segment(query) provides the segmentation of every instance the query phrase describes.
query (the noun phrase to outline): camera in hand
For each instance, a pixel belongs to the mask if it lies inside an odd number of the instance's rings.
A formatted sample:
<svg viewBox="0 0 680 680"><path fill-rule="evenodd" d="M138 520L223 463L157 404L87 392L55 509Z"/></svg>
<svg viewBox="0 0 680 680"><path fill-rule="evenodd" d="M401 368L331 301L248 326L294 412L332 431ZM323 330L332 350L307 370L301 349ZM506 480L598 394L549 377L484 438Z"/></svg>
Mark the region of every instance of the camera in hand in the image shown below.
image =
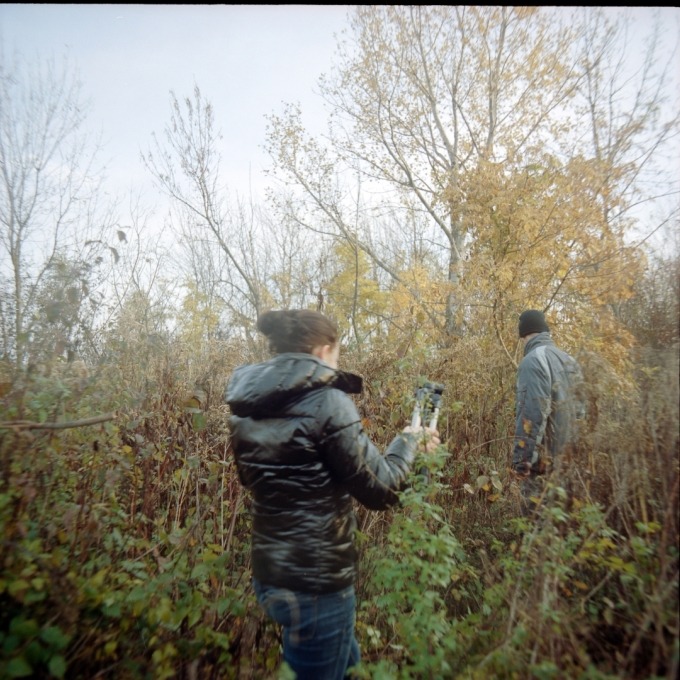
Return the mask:
<svg viewBox="0 0 680 680"><path fill-rule="evenodd" d="M436 430L444 388L444 384L429 381L425 381L416 389L415 396L415 403L410 426L417 427L425 426Z"/></svg>

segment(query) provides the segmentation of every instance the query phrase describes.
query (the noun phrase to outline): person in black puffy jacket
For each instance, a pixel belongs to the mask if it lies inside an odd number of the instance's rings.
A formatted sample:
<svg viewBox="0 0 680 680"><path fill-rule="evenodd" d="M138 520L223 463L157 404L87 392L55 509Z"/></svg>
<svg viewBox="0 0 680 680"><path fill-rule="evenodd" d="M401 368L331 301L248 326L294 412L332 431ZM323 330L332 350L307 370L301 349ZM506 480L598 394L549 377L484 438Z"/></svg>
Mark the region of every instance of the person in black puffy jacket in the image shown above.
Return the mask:
<svg viewBox="0 0 680 680"><path fill-rule="evenodd" d="M396 504L409 475L418 445L431 452L439 443L437 432L428 429L407 427L389 444L384 457L367 436L356 407L348 394L361 392L361 377L338 370L339 340L336 325L324 315L310 310L267 311L258 320L258 328L269 340L274 357L261 363L241 366L234 371L225 394L230 410L231 441L241 482L252 494L252 564L254 592L266 613L283 627L283 658L300 679L341 680L361 658L354 632L357 552L353 541L356 525L352 498L371 510L384 510Z"/></svg>

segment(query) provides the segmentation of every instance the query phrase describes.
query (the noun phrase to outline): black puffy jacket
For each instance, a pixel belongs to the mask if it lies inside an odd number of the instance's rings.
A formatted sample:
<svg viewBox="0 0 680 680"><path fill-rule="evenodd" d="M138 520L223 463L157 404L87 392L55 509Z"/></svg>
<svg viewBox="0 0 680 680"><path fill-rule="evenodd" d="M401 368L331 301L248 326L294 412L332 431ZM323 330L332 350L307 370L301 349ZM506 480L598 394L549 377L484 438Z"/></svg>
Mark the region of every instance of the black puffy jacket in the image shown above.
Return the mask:
<svg viewBox="0 0 680 680"><path fill-rule="evenodd" d="M400 434L391 442L384 457L366 435L354 403L347 394L361 392L361 380L358 376L333 369L312 355L304 353L282 353L263 363L243 366L236 369L227 387L226 400L231 410L230 424L232 443L241 482L252 493L252 567L254 577L265 584L310 593L333 592L354 584L357 555L353 540L356 523L352 505L352 497L368 508L376 510L385 509L398 502L397 492L403 488L415 453L416 441L414 435Z"/></svg>

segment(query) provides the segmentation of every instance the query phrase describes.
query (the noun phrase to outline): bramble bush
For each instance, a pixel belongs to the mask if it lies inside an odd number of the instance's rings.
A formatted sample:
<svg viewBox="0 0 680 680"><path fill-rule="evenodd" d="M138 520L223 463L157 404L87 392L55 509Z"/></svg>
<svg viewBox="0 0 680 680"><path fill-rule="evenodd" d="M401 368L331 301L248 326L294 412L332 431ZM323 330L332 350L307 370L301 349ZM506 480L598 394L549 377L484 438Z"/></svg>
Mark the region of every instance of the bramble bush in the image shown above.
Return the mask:
<svg viewBox="0 0 680 680"><path fill-rule="evenodd" d="M413 388L420 376L434 376L446 385L440 424L442 448L417 467L428 466L430 483L415 475L398 508L382 514L358 509L360 555L357 632L364 656L357 675L368 678L674 678L678 667L678 483L677 386L669 377L677 367L677 354L654 352L624 382L601 366L590 375L589 396L598 409L571 464L551 488L551 501L536 523L518 516L517 492L507 466L512 425L511 370L501 370L501 359L463 342L454 358L446 351L398 358L386 350L345 361L365 377L367 389L357 402L371 436L383 447L409 419ZM1 395L0 466L0 677L108 678L284 678L278 629L260 613L250 587L248 495L240 488L229 448L228 415L220 394L231 368L244 357L234 350L216 353L211 370L182 374L186 348L169 349L136 368L132 359L101 367L96 375L70 374L68 365L22 379ZM84 427L43 429L25 424L69 421L112 412L112 420Z"/></svg>

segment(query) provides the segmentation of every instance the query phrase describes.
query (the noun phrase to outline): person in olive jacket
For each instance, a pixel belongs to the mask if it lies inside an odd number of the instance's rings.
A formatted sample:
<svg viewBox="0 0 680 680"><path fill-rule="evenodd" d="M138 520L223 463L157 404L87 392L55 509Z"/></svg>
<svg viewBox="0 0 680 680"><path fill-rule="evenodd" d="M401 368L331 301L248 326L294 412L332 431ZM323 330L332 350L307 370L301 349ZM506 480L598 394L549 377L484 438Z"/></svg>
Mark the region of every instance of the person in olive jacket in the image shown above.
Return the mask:
<svg viewBox="0 0 680 680"><path fill-rule="evenodd" d="M392 440L384 457L368 437L356 407L348 394L361 392L362 378L338 369L339 339L336 325L323 314L309 310L266 311L258 320L258 329L268 338L274 357L261 363L236 368L227 386L226 401L230 408L231 439L240 481L252 494L252 538L251 547L253 584L259 603L271 618L283 626L283 659L295 671L298 679L333 680L342 678L360 661L360 650L354 634L357 555L354 540L356 525L352 498L371 510L384 510L398 503L398 492L404 488L419 444L430 452L440 443L436 431L407 427Z"/></svg>
<svg viewBox="0 0 680 680"><path fill-rule="evenodd" d="M518 368L516 392L516 419L512 468L521 481L522 514L530 514L535 507L535 503L543 492L546 472L560 463L566 451L576 443L578 434L578 421L583 418L585 410L583 398L583 378L581 368L575 359L555 345L543 313L538 310L526 310L520 315L518 328L519 336L524 341L524 356Z"/></svg>

